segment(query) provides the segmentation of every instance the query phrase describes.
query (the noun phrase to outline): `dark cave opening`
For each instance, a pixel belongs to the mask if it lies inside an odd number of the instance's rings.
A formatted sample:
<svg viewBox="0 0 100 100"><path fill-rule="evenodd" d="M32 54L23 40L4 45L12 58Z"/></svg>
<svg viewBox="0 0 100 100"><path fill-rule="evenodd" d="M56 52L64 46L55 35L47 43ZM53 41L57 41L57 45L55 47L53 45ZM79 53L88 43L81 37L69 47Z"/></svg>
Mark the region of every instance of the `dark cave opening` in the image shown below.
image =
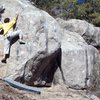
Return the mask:
<svg viewBox="0 0 100 100"><path fill-rule="evenodd" d="M54 76L55 73L58 68L61 70L59 71L62 71L61 64L61 60L62 52L60 47L59 49L54 52L55 53L50 54L50 55L45 52L41 52L37 54L39 55L37 55L26 62L24 69L24 72L22 76L21 77L17 77L15 80L27 85L31 86L44 87L42 86L49 87L52 85L52 84Z"/></svg>

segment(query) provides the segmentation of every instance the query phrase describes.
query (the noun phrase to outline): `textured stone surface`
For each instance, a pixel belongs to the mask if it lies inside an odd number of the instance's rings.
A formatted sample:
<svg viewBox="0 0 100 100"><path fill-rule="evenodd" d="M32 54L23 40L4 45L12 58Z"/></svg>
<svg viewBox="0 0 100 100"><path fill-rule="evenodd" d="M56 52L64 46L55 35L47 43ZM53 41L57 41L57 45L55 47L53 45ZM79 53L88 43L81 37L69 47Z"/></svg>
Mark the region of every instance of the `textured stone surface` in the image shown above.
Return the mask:
<svg viewBox="0 0 100 100"><path fill-rule="evenodd" d="M66 21L63 20L58 18L57 20L58 22L65 31L66 29L65 35L63 37L64 40L62 40L62 56L62 64L63 68L65 67L64 71L63 69L65 76L64 74L66 82L68 82L69 86L72 85L71 87L76 87L76 88L87 84L90 88L99 88L99 76L100 70L98 69L99 67L99 63L97 59L100 59L99 54L95 48L91 46L92 45L98 45L98 47L100 43L99 39L100 33L100 28L96 27L95 27L91 24L90 24L85 21L84 21L73 19ZM83 42L82 35L84 39L84 41ZM88 79L86 82L86 78L88 77ZM86 45L88 44L92 44L90 45ZM67 58L66 59L66 60L63 59ZM77 85L80 84L80 86ZM96 87L93 86L96 85ZM89 35L89 39L88 37ZM92 42L91 40L92 38ZM76 32L78 33L75 33ZM87 44L86 43L87 41Z"/></svg>
<svg viewBox="0 0 100 100"><path fill-rule="evenodd" d="M19 16L16 28L21 29L24 35L24 37L25 45L20 45L18 41L12 45L11 50L10 57L7 61L7 64L4 64L0 63L0 72L2 72L4 70L6 70L6 73L1 74L1 77L8 77L8 76L15 79L16 77L21 75L22 73L23 75L24 67L25 65L28 60L41 54L42 51L42 58L43 58L54 53L55 52L61 47L60 45L61 37L61 33L60 28L58 24L55 19L50 16L50 15L43 11L33 6L25 0L26 1L20 0L1 0L0 3L1 6L2 4L5 9L4 13L2 15L2 20L1 20L2 22L4 18L9 17L12 19L12 18L16 16L16 12L19 13ZM3 49L4 43L3 36L0 36L0 59L2 59L3 55ZM41 61L41 55L40 58L39 58Z"/></svg>
<svg viewBox="0 0 100 100"><path fill-rule="evenodd" d="M97 54L97 50L92 46L87 45L87 44L82 37L78 34L77 33L64 30L63 29L62 41L61 45L62 51L62 65L61 65L62 67L63 77L65 84L66 84L71 87L77 89L81 89L85 87L86 85L89 86L90 86L90 80L94 66L95 63L98 58ZM61 84L62 82L61 78L62 79L60 75L55 75L59 77L55 80L60 82ZM88 78L88 80L85 79Z"/></svg>
<svg viewBox="0 0 100 100"><path fill-rule="evenodd" d="M75 32L81 35L85 40L88 44L95 45L99 45L100 47L100 28L98 27L96 27L89 23L83 20L69 19L71 20L65 21L61 19L57 18L56 20L58 21L62 28L63 28L72 32Z"/></svg>
<svg viewBox="0 0 100 100"><path fill-rule="evenodd" d="M53 18L47 13L31 5L28 1L18 0L1 0L0 3L5 9L4 13L2 15L2 22L5 17L9 17L12 19L16 14L16 12L19 12L19 16L17 24L17 28L22 30L24 34L24 39L25 43L24 45L20 45L18 41L12 45L11 50L10 58L7 60L7 64L4 64L0 63L0 74L1 72L0 77L2 78L6 77L15 79L21 82L25 83L29 85L33 85L37 83L37 80L41 84L50 83L50 86L53 79L53 74L55 74L54 81L54 83L59 84L65 84L72 88L79 89L85 88L86 85L90 86L90 77L94 77L92 75L94 65L97 59L97 55L98 55L97 51L94 47L87 44L88 35L90 36L89 37L93 36L97 38L93 38L97 45L99 44L99 32L95 30L93 25L91 25L86 22L78 20L64 21L60 19L56 21L54 18ZM3 55L3 45L4 41L2 36L0 36L0 59L2 59ZM94 30L95 31L97 35L94 36ZM85 37L83 39L82 35L86 36L86 40ZM91 38L89 38L89 42L90 42ZM93 42L90 43L91 45ZM98 27L97 30L99 30ZM89 27L87 26L90 25ZM85 33L86 35L83 34Z"/></svg>

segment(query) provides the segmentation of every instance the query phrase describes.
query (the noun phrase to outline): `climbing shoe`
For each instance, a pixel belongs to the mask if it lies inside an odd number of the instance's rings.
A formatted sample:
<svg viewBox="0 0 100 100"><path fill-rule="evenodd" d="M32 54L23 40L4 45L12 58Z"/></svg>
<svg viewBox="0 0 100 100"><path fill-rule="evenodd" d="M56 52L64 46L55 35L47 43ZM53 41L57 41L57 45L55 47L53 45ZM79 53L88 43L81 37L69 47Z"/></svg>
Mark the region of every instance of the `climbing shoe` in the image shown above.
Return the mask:
<svg viewBox="0 0 100 100"><path fill-rule="evenodd" d="M2 59L1 62L3 63L7 63L6 60L7 59Z"/></svg>
<svg viewBox="0 0 100 100"><path fill-rule="evenodd" d="M25 42L21 40L21 41L18 42L21 44L25 44Z"/></svg>

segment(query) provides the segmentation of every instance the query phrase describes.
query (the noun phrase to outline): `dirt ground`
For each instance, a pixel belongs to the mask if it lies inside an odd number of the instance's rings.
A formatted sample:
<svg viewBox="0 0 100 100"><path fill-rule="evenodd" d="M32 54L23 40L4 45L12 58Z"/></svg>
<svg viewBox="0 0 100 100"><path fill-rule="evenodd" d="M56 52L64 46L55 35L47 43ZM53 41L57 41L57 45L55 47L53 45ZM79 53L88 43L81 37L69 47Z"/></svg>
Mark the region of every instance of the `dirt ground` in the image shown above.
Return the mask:
<svg viewBox="0 0 100 100"><path fill-rule="evenodd" d="M16 89L12 87L11 87L3 82L1 80L0 82L0 100L90 100L88 96L86 95L86 91L79 91L78 89L78 91L71 89L69 89L64 86L59 86L61 85L54 86L47 88L42 88L41 94L31 93L33 92L28 92Z"/></svg>

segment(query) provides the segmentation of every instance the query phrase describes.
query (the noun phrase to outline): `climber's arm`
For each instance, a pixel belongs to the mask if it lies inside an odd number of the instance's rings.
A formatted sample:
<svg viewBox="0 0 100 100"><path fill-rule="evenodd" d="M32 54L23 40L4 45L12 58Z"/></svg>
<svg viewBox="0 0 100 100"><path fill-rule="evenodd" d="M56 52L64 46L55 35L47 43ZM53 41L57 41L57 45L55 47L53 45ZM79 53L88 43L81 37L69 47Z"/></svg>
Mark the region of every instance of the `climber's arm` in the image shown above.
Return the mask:
<svg viewBox="0 0 100 100"><path fill-rule="evenodd" d="M16 24L18 17L18 15L10 21L9 26L12 27Z"/></svg>

